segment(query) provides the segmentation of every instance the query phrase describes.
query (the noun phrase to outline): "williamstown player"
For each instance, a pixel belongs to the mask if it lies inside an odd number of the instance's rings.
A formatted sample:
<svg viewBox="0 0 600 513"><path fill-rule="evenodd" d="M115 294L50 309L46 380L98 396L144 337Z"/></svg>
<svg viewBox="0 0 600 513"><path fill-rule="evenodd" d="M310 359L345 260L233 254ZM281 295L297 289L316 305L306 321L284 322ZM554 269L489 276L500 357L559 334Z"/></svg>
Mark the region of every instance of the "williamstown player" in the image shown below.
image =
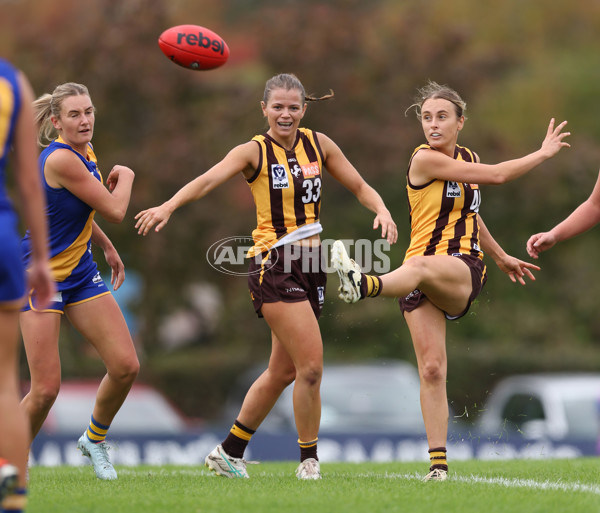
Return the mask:
<svg viewBox="0 0 600 513"><path fill-rule="evenodd" d="M240 172L250 187L256 204L257 226L253 233L254 246L249 253L249 290L258 317L264 317L272 331L272 349L268 367L249 389L239 413L227 438L206 457L206 465L220 475L232 478L249 478L243 456L246 446L285 388L295 380L293 397L295 418L299 438L300 462L295 475L300 479L321 479L317 445L321 411L320 388L323 366L323 347L318 321L323 306L326 276L320 265L315 267L305 264L321 261L320 214L324 169L353 193L364 206L376 214L373 225L391 244L397 240L397 228L379 194L367 184L333 141L325 135L299 126L307 107L306 101L319 99L306 96L303 85L293 74L280 74L267 81L261 106L269 126L268 132L232 149L222 161L185 186L161 206L142 211L136 215L138 233L146 235L153 226L160 232L176 209L203 196Z"/></svg>
<svg viewBox="0 0 600 513"><path fill-rule="evenodd" d="M78 442L78 447L91 461L98 479L117 480L117 474L109 459L105 440L111 422L123 403L139 371L139 363L129 331L119 306L101 277L91 251L92 242L101 248L112 271L111 281L115 291L125 279L123 263L111 242L94 221L96 211L108 222L119 223L124 218L129 203L134 177L133 171L125 166L115 165L106 179L108 189L104 186L91 143L95 121L95 110L87 88L81 84L68 83L57 86L52 94L44 94L33 103L40 130L40 144L51 140L39 157L39 169L46 194L50 239L50 265L58 291L49 306L41 307L32 296L21 315L21 326L31 378L31 389L21 403L30 418L32 438L38 433L59 392L61 380L61 369L58 345L61 319L64 313L71 323L95 348L105 364L107 372L99 386L89 425ZM31 265L30 237L28 232L23 240L26 265Z"/></svg>
<svg viewBox="0 0 600 513"><path fill-rule="evenodd" d="M44 210L45 201L37 170L34 120L31 105L33 94L28 80L7 61L0 59L0 242L2 249L0 260L0 497L0 511L21 512L26 508L26 470L29 447L29 433L26 416L19 407L20 395L18 372L19 336L19 312L24 303L27 290L32 290L38 302L43 305L48 303L55 291L48 264L47 228ZM31 263L27 277L23 265L16 216L5 189L5 175L11 145L14 149L15 165L14 170L23 213L31 234L32 252Z"/></svg>
<svg viewBox="0 0 600 513"><path fill-rule="evenodd" d="M448 87L431 82L420 90L415 106L427 143L416 148L411 157L407 172L407 187L411 226L411 239L402 267L380 277L362 274L359 266L347 256L344 246L339 240L332 246L332 264L340 276L340 297L349 303L368 297L382 296L397 297L412 337L421 381L421 406L428 440L431 465L425 480L445 480L447 476L446 446L448 423L448 407L446 389L447 364L445 335L446 331L445 319L456 320L465 315L486 281L486 268L483 262L483 251L488 252L502 271L514 282L525 284L524 276L534 279L531 270L540 270L537 266L507 255L492 237L478 213L481 201L481 193L478 184L501 184L517 178L558 153L561 148L570 145L562 140L569 134L563 131L566 121L554 128L554 119L550 123L540 150L521 158L493 165L480 164L478 154L456 144L464 124L466 104L456 92Z"/></svg>
<svg viewBox="0 0 600 513"><path fill-rule="evenodd" d="M595 185L589 197L582 203L565 219L547 232L543 232L532 235L528 240L526 245L527 251L531 257L537 259L540 253L552 248L557 243L574 237L590 229L600 222L600 173Z"/></svg>

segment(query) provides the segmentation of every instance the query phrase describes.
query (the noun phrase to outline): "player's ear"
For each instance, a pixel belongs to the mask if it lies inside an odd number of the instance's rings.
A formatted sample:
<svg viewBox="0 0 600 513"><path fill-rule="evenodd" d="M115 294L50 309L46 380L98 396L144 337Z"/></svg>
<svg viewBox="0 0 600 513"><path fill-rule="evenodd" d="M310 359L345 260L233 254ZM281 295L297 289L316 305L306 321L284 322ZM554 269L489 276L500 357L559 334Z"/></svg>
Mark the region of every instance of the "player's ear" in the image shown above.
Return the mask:
<svg viewBox="0 0 600 513"><path fill-rule="evenodd" d="M60 130L62 127L60 121L60 119L53 115L49 117L53 125L56 130Z"/></svg>

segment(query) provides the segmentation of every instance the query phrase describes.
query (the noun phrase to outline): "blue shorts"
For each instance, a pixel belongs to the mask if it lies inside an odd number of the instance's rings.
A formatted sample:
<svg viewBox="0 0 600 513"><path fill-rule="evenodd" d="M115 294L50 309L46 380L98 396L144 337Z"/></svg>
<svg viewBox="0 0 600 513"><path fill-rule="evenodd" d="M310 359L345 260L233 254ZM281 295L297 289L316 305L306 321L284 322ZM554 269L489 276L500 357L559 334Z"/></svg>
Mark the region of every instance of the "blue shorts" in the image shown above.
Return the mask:
<svg viewBox="0 0 600 513"><path fill-rule="evenodd" d="M26 284L24 266L22 260L22 253L20 239L17 229L17 220L15 214L11 211L6 211L0 212L0 244L2 247L2 252L0 256L0 308L20 308L25 297L25 292Z"/></svg>
<svg viewBox="0 0 600 513"><path fill-rule="evenodd" d="M75 286L65 288L64 283L57 283L58 290L48 306L42 310L35 307L35 299L29 293L27 304L23 307L23 311L27 311L32 310L40 312L53 312L63 314L66 307L71 306L92 300L96 298L111 293L102 278L99 271L96 268L95 273L90 274L88 278L82 282L81 281Z"/></svg>

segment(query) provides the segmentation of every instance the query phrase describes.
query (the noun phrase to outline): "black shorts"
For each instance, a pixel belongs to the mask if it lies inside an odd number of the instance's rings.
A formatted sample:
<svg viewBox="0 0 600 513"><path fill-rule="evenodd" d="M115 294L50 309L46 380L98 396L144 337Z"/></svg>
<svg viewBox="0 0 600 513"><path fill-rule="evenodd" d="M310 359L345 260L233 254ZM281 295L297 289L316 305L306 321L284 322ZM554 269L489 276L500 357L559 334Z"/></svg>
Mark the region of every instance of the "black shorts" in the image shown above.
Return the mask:
<svg viewBox="0 0 600 513"><path fill-rule="evenodd" d="M320 317L324 302L326 283L326 274L321 261L322 255L321 246L310 247L288 244L269 251L250 259L248 279L248 284L251 298L256 312L259 317L263 317L261 311L263 303L285 302L290 303L308 300L317 319Z"/></svg>
<svg viewBox="0 0 600 513"><path fill-rule="evenodd" d="M470 270L472 283L472 291L469 297L466 308L458 315L451 315L444 311L445 317L449 320L456 320L464 316L468 311L472 303L480 293L487 279L486 266L480 258L469 255L460 254L453 255L466 263ZM398 299L400 308L403 314L414 310L426 299L426 295L418 289L416 289L405 297Z"/></svg>

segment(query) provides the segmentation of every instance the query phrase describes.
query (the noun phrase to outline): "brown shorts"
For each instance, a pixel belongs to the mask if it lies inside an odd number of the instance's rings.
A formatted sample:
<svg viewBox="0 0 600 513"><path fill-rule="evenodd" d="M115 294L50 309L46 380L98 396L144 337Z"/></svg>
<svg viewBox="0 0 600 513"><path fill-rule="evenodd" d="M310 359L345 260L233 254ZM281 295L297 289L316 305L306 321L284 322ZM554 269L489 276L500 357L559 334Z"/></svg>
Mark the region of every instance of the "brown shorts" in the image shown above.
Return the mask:
<svg viewBox="0 0 600 513"><path fill-rule="evenodd" d="M486 267L481 259L470 255L460 254L451 255L459 258L466 263L470 270L472 283L472 291L466 307L463 312L457 315L451 315L444 311L445 317L449 320L456 320L464 316L468 311L472 303L480 293L487 279ZM425 299L426 295L418 289L416 289L405 297L397 299L402 313L414 311Z"/></svg>
<svg viewBox="0 0 600 513"><path fill-rule="evenodd" d="M290 303L308 300L317 319L320 317L324 302L326 283L326 274L321 263L321 246L309 247L288 244L263 253L255 258L250 259L248 279L248 284L251 297L257 316L263 317L261 311L263 303L285 302Z"/></svg>

